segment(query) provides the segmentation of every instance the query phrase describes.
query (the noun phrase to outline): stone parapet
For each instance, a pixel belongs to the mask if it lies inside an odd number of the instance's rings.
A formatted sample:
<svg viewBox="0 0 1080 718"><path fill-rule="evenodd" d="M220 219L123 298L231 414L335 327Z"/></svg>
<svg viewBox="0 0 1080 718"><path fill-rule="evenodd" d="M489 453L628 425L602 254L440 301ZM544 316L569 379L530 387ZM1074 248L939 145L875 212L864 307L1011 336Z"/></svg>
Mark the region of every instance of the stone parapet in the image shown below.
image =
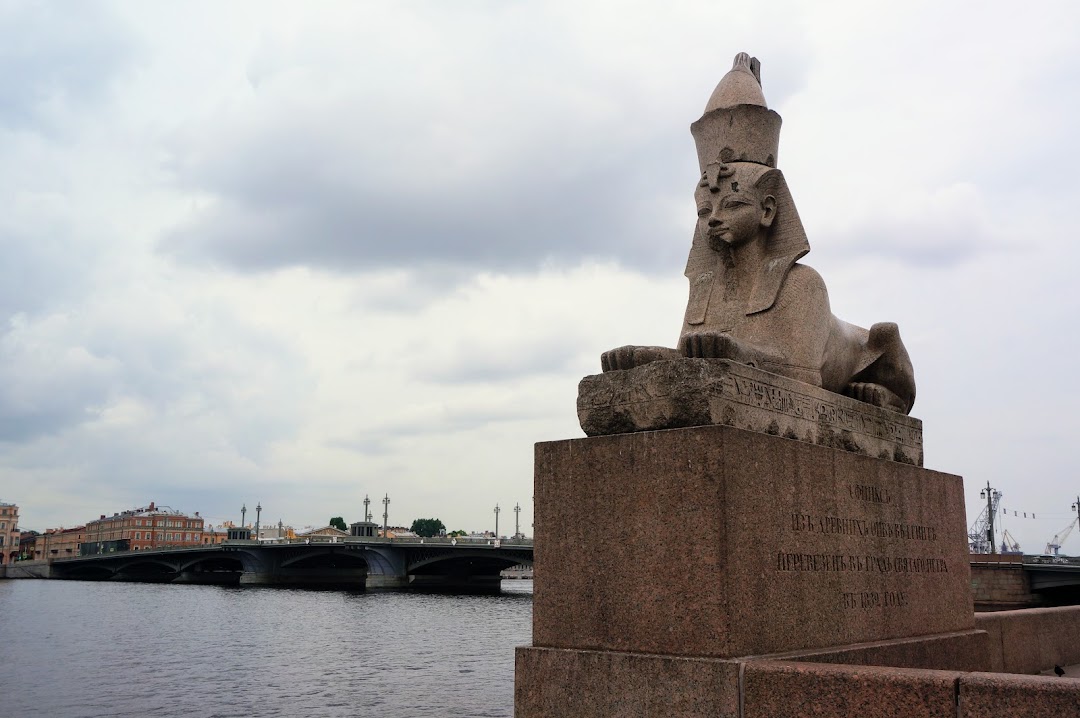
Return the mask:
<svg viewBox="0 0 1080 718"><path fill-rule="evenodd" d="M989 670L1017 674L1036 674L1058 665L1080 664L1080 606L1041 608L975 614L976 627L989 633Z"/></svg>
<svg viewBox="0 0 1080 718"><path fill-rule="evenodd" d="M1074 679L1062 679L1055 676L1020 676L982 673L966 675L960 678L957 715L961 718L1036 718L1080 716L1080 682Z"/></svg>
<svg viewBox="0 0 1080 718"><path fill-rule="evenodd" d="M515 718L623 718L653 716L668 718L734 718L739 715L739 662L719 659L696 659L617 652L523 647L517 649L515 667Z"/></svg>
<svg viewBox="0 0 1080 718"><path fill-rule="evenodd" d="M892 668L839 666L806 663L752 662L745 665L741 697L743 708L739 718L804 718L808 716L858 716L862 718L958 718L956 699L958 682L963 674L957 672Z"/></svg>
<svg viewBox="0 0 1080 718"><path fill-rule="evenodd" d="M1077 679L995 673L752 659L689 658L603 651L525 647L516 651L515 718L765 718L847 717L874 718L1000 718L1038 718L1080 715L1080 683Z"/></svg>

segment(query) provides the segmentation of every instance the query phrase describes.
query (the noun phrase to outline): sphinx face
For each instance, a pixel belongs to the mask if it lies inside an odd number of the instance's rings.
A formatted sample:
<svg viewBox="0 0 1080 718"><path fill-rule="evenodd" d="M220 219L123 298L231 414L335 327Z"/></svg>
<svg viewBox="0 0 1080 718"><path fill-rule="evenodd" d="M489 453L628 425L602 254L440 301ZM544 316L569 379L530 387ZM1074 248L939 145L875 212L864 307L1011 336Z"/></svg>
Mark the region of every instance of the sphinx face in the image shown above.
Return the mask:
<svg viewBox="0 0 1080 718"><path fill-rule="evenodd" d="M739 189L738 182L726 182L718 185L699 186L696 192L698 216L698 230L707 237L712 248L717 249L724 245L734 248L755 240L768 225L770 211L763 199L753 188Z"/></svg>

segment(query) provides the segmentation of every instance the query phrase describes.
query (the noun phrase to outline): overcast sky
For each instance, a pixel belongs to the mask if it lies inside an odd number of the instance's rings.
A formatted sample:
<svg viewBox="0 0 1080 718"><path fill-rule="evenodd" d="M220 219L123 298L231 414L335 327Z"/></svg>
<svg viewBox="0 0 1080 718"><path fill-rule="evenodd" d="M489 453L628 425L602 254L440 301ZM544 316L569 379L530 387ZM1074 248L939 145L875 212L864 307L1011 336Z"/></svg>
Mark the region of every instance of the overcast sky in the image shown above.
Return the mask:
<svg viewBox="0 0 1080 718"><path fill-rule="evenodd" d="M261 501L264 522L323 526L332 515L359 521L364 497L390 495L390 524L437 516L451 529L492 530L498 502L501 533L512 533L516 501L525 533L531 533L533 442L582 436L575 414L576 382L599 369L599 353L620 344L674 344L688 291L682 273L695 219L696 156L689 129L739 50L759 56L766 98L784 119L779 158L811 241L810 263L826 278L835 314L853 322L897 321L915 365L927 467L965 476L970 524L986 482L1003 492L1009 531L1034 554L1069 521L1080 487L1077 469L1078 232L1080 4L1046 1L1028 13L1015 4L631 2L201 2L36 3L0 0L0 499L21 505L23 526L41 530L155 502L220 522ZM1080 531L1062 549L1080 555Z"/></svg>

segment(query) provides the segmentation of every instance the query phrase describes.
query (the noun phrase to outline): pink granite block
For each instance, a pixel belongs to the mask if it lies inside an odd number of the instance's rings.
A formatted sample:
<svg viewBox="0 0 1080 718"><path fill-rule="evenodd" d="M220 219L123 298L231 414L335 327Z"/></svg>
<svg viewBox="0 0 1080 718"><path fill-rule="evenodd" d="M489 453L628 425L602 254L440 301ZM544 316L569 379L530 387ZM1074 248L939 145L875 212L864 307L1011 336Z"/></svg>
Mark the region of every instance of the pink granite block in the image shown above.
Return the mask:
<svg viewBox="0 0 1080 718"><path fill-rule="evenodd" d="M1006 673L1025 674L1035 674L1054 666L1080 663L1080 607L1037 608L977 614L976 621L979 628L983 628L997 638L991 644L995 657L992 667Z"/></svg>
<svg viewBox="0 0 1080 718"><path fill-rule="evenodd" d="M1002 621L993 614L975 613L975 621L977 629L985 631L988 637L986 642L987 652L987 664L983 670L994 672L1006 672L1004 658L1002 634Z"/></svg>
<svg viewBox="0 0 1080 718"><path fill-rule="evenodd" d="M837 666L820 664L772 662L749 662L745 665L743 718L837 718L841 716L857 716L861 718L956 718L956 686L961 673L956 672L870 667Z"/></svg>
<svg viewBox="0 0 1080 718"><path fill-rule="evenodd" d="M613 652L522 647L517 649L515 677L515 718L561 718L565 716L600 718L736 718L738 707L738 662L702 658L694 659Z"/></svg>
<svg viewBox="0 0 1080 718"><path fill-rule="evenodd" d="M993 670L990 663L989 636L985 631L972 630L936 635L857 644L768 655L768 660L777 660L867 666L884 666L902 668L919 668L956 671L982 671Z"/></svg>
<svg viewBox="0 0 1080 718"><path fill-rule="evenodd" d="M1062 718L1080 716L1080 680L1068 678L981 673L965 674L960 680L959 717L964 718Z"/></svg>
<svg viewBox="0 0 1080 718"><path fill-rule="evenodd" d="M960 477L721 425L543 443L536 445L534 645L689 656L735 657L970 630L974 626L962 485Z"/></svg>

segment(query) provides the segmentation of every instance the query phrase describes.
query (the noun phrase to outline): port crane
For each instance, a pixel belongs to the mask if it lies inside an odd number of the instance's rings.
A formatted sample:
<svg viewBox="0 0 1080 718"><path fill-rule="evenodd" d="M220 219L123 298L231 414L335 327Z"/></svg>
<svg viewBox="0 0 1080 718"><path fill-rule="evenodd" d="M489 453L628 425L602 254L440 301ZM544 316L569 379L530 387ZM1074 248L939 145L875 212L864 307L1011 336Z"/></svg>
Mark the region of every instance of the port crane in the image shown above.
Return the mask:
<svg viewBox="0 0 1080 718"><path fill-rule="evenodd" d="M1054 536L1046 545L1045 554L1058 555L1062 545L1080 521L1080 517L1073 519L1068 526Z"/></svg>
<svg viewBox="0 0 1080 718"><path fill-rule="evenodd" d="M1002 537L1002 542L1001 553L1008 553L1017 554L1021 553L1020 545L1012 535L1010 534L1008 530L1004 530Z"/></svg>

